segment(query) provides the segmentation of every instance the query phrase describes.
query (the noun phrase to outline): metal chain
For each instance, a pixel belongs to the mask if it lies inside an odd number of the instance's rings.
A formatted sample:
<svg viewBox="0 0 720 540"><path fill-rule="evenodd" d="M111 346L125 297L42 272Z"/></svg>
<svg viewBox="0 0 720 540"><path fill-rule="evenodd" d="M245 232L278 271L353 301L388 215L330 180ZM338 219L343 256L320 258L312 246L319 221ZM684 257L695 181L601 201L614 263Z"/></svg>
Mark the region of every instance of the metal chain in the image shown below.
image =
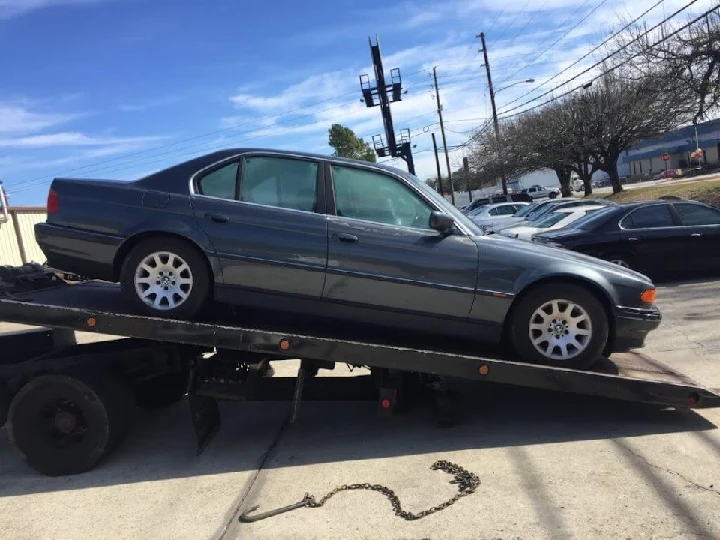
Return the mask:
<svg viewBox="0 0 720 540"><path fill-rule="evenodd" d="M442 471L454 476L454 480L449 483L458 485L458 493L453 497L442 503L417 513L410 512L402 509L401 502L393 490L383 485L366 483L356 484L348 484L337 487L318 500L311 496L307 496L307 507L318 508L324 505L331 498L342 491L365 490L379 492L388 498L396 516L409 521L418 520L445 509L452 505L460 499L475 492L480 483L479 477L473 473L456 464L443 460L438 460L429 469Z"/></svg>

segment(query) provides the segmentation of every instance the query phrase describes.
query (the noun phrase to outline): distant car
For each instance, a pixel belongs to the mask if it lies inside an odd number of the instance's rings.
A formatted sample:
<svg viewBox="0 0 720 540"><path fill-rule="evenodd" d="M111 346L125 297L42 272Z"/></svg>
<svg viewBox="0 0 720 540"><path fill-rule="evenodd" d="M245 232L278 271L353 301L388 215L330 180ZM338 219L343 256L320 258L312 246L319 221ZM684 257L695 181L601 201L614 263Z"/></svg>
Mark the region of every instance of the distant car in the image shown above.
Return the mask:
<svg viewBox="0 0 720 540"><path fill-rule="evenodd" d="M548 199L541 201L537 201L521 209L513 216L504 220L489 221L481 226L484 233L496 232L500 229L516 225L523 225L528 222L536 220L545 215L559 208L568 208L592 205L613 206L617 204L607 199L592 199L579 198L575 199Z"/></svg>
<svg viewBox="0 0 720 540"><path fill-rule="evenodd" d="M551 187L546 187L539 185L534 185L527 188L522 189L520 193L527 195L533 199L536 199L546 197L553 199L558 197L561 193L559 188Z"/></svg>
<svg viewBox="0 0 720 540"><path fill-rule="evenodd" d="M200 156L131 182L70 179L53 179L48 194L46 221L35 224L35 235L50 267L120 284L119 291L134 311L151 316L186 319L198 316L215 300L250 310L259 308L304 317L325 317L344 324L366 323L445 335L496 346L506 339L521 360L573 368L588 368L602 355L643 345L646 335L660 324L661 315L654 303L655 287L647 277L594 258L482 233L475 224L418 177L385 165L299 152L257 149L227 149Z"/></svg>
<svg viewBox="0 0 720 540"><path fill-rule="evenodd" d="M720 209L695 201L680 199L666 199L630 203L606 208L584 218L564 230L544 232L534 236L534 242L568 249L591 255L649 275L667 277L684 275L688 269L703 271L717 271L720 267Z"/></svg>
<svg viewBox="0 0 720 540"><path fill-rule="evenodd" d="M498 234L527 241L531 240L535 234L551 230L561 229L569 225L594 211L606 207L601 205L591 205L587 206L580 206L568 208L559 208L542 217L537 220L528 222L524 225L520 225L500 230Z"/></svg>
<svg viewBox="0 0 720 540"><path fill-rule="evenodd" d="M467 215L472 219L474 223L480 226L484 225L486 223L494 222L509 218L516 214L518 210L530 204L531 203L509 203L496 203L480 207Z"/></svg>

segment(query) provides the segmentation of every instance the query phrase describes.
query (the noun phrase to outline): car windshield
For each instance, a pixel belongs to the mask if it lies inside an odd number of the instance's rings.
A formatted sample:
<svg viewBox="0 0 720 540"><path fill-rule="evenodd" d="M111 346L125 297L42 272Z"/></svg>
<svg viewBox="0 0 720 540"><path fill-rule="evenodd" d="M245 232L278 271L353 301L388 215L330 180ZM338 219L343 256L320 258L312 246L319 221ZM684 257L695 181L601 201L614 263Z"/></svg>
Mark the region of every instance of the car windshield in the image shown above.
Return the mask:
<svg viewBox="0 0 720 540"><path fill-rule="evenodd" d="M514 214L514 217L524 217L534 210L534 209L538 207L539 203L533 203L535 204L531 204L524 206Z"/></svg>
<svg viewBox="0 0 720 540"><path fill-rule="evenodd" d="M536 221L532 222L531 226L538 228L549 228L568 216L570 214L564 213L553 213L542 218Z"/></svg>
<svg viewBox="0 0 720 540"><path fill-rule="evenodd" d="M568 228L586 230L594 230L599 225L605 222L606 218L614 211L614 206L608 206L596 210L589 213L568 225Z"/></svg>

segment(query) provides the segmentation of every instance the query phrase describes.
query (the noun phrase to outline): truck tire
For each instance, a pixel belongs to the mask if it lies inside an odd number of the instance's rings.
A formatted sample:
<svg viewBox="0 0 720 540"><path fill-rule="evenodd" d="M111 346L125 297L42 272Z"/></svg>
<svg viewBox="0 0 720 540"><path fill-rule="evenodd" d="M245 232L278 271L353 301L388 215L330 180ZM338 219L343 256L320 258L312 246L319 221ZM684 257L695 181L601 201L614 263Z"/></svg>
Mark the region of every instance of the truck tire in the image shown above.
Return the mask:
<svg viewBox="0 0 720 540"><path fill-rule="evenodd" d="M601 302L587 288L573 284L560 284L552 283L533 289L519 299L519 303L512 311L510 325L510 334L516 351L524 361L574 369L587 369L599 359L607 344L609 332L608 316Z"/></svg>
<svg viewBox="0 0 720 540"><path fill-rule="evenodd" d="M141 408L153 410L158 409L162 409L170 406L182 399L186 393L188 378L185 373L174 373L156 377L146 381L134 387L133 390L136 405Z"/></svg>
<svg viewBox="0 0 720 540"><path fill-rule="evenodd" d="M129 388L118 378L110 374L101 374L79 377L56 374L46 374L30 380L16 395L12 401L8 412L7 429L10 442L30 467L41 473L52 476L78 474L91 469L118 446L127 434L132 422L134 406Z"/></svg>
<svg viewBox="0 0 720 540"><path fill-rule="evenodd" d="M190 319L198 313L209 300L211 289L211 277L202 254L192 245L180 239L164 236L159 236L144 240L132 248L122 265L121 272L121 285L124 295L140 313L158 317L167 317L181 319Z"/></svg>

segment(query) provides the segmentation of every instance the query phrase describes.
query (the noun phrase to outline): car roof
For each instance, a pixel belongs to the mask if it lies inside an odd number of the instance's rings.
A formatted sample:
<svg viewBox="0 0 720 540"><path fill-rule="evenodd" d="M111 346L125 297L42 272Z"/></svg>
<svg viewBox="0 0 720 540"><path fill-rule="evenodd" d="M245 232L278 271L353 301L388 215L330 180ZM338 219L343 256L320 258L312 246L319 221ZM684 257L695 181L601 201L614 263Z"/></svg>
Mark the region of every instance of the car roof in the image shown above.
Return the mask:
<svg viewBox="0 0 720 540"><path fill-rule="evenodd" d="M208 153L159 170L136 180L136 184L156 187L161 186L170 180L169 187L176 183L178 177L189 178L197 172L218 162L236 155L251 152L270 153L282 156L292 156L326 160L334 163L352 165L358 165L381 169L402 176L415 182L421 182L418 178L401 169L383 164L313 153L290 150L282 150L267 148L227 148Z"/></svg>
<svg viewBox="0 0 720 540"><path fill-rule="evenodd" d="M561 208L557 209L554 213L565 213L569 214L583 211L588 210L592 210L596 209L605 208L605 205L581 205L583 206L578 206L567 208Z"/></svg>

